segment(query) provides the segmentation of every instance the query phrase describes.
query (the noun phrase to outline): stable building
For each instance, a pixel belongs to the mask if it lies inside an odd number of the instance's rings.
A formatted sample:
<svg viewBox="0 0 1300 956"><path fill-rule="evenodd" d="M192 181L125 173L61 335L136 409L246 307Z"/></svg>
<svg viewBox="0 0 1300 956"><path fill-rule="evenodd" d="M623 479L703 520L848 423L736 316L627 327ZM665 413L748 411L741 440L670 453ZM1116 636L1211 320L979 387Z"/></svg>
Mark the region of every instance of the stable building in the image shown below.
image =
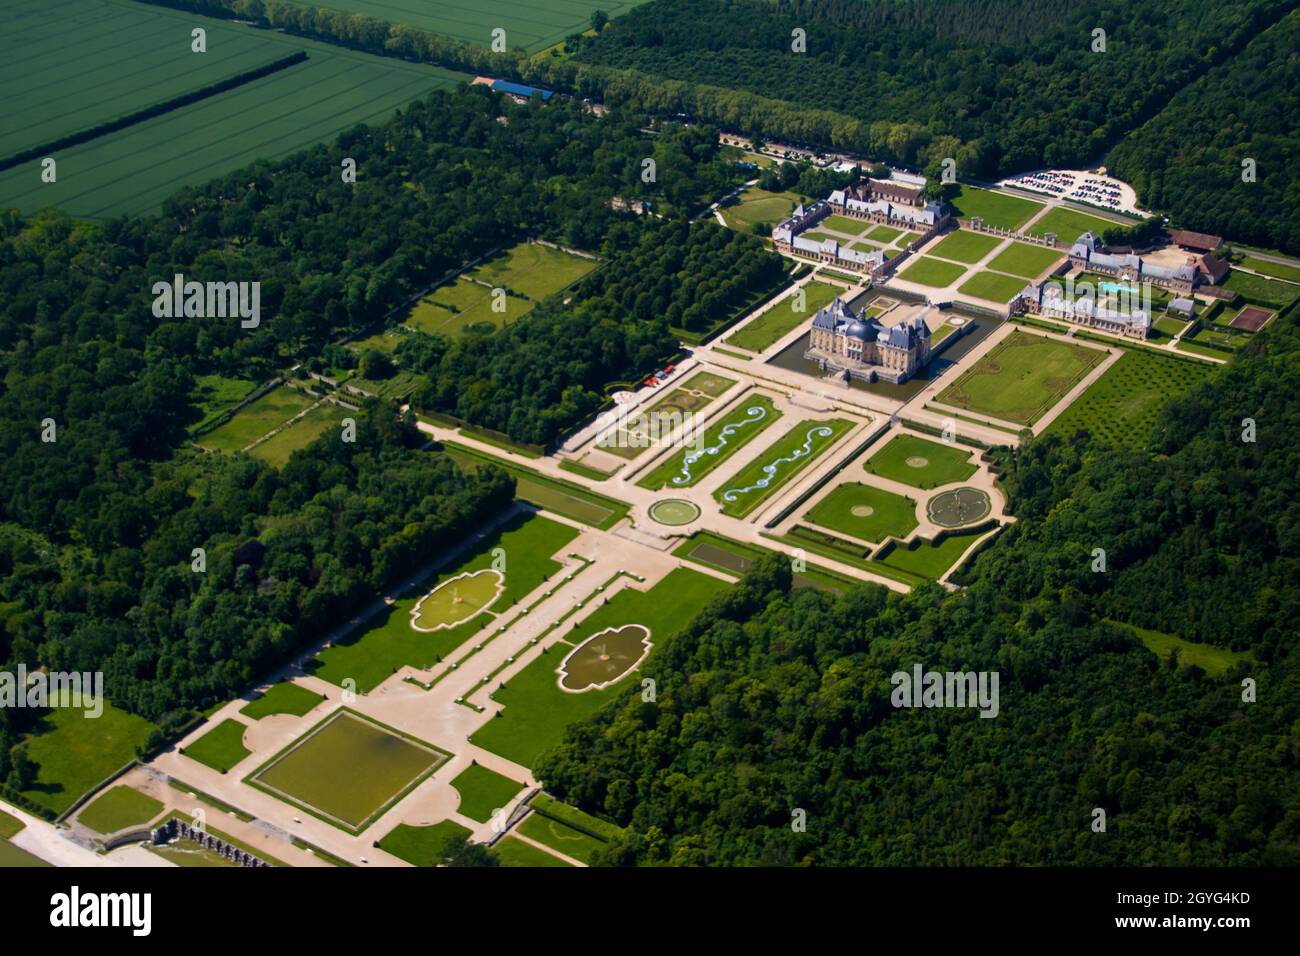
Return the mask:
<svg viewBox="0 0 1300 956"><path fill-rule="evenodd" d="M1180 266L1172 267L1146 262L1143 257L1131 252L1123 254L1110 254L1105 252L1101 239L1090 232L1084 232L1075 242L1069 251L1069 261L1073 267L1130 282L1147 281L1180 293L1192 293L1197 281L1197 262L1193 257Z"/></svg>

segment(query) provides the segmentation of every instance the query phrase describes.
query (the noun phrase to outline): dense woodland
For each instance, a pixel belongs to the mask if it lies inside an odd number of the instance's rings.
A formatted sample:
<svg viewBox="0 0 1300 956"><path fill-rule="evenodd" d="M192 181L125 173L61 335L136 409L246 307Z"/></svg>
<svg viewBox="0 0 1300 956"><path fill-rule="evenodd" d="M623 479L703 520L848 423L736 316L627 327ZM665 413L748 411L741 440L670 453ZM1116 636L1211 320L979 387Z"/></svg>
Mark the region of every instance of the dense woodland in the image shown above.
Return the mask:
<svg viewBox="0 0 1300 956"><path fill-rule="evenodd" d="M1143 204L1162 211L1179 221L1242 242L1300 252L1300 182L1296 159L1300 152L1300 13L1298 9L1252 41L1242 53L1212 70L1177 94L1155 118L1119 143L1108 158L1114 173L1134 185ZM1243 181L1243 160L1254 160L1255 182Z"/></svg>
<svg viewBox="0 0 1300 956"><path fill-rule="evenodd" d="M1259 337L1240 361L1168 407L1148 453L1122 454L1083 435L1036 441L1008 462L1007 485L1018 521L974 562L954 595L930 586L901 597L869 586L841 598L810 590L790 591L788 562L771 560L656 651L645 672L659 684L656 704L634 693L570 731L565 744L545 757L536 772L556 794L631 827L604 862L653 864L990 865L1021 864L1300 864L1300 674L1295 644L1300 572L1300 340L1292 318ZM998 670L1001 710L993 720L968 710L895 710L888 676L917 662L937 670ZM1162 662L1114 621L1137 623L1206 643L1253 652L1256 660L1215 678L1194 667ZM1258 442L1241 442L1241 418L1257 420ZM1107 549L1108 572L1091 571L1092 548ZM1243 703L1240 680L1257 680L1258 702ZM1106 834L1090 830L1095 806L1109 814ZM807 832L791 830L793 808L807 811Z"/></svg>

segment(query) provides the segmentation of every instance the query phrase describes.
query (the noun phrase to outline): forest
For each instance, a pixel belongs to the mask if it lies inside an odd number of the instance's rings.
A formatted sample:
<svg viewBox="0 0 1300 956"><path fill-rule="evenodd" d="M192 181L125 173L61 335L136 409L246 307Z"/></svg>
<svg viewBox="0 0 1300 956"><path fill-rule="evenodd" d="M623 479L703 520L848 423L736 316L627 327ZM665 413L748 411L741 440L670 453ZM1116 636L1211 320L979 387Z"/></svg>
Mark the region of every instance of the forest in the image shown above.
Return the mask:
<svg viewBox="0 0 1300 956"><path fill-rule="evenodd" d="M902 597L866 586L842 597L790 587L789 561L774 556L658 649L644 671L657 682L657 701L645 703L636 688L579 726L538 764L537 775L557 796L630 827L600 862L651 865L1297 865L1300 859L1300 682L1294 623L1300 613L1300 406L1300 338L1293 309L1232 365L1166 407L1148 451L1123 454L1083 433L1037 440L1006 460L1005 482L1017 521L961 573L955 594L930 585ZM931 670L999 672L1001 710L995 720L946 709L895 710L890 675L918 663ZM1128 623L1251 654L1214 677L1173 655L1166 663L1139 643ZM1095 808L1107 813L1106 833L1091 830ZM1106 572L1093 571L1094 547L1106 551ZM1256 441L1242 441L1245 417L1257 423ZM1256 700L1243 701L1245 677L1256 682ZM803 833L790 825L796 808L807 815Z"/></svg>
<svg viewBox="0 0 1300 956"><path fill-rule="evenodd" d="M1300 225L1294 212L1300 207L1300 185L1295 158L1300 154L1300 62L1294 54L1300 47L1300 10L1295 10L1254 39L1240 55L1214 68L1174 96L1167 106L1153 119L1120 142L1108 157L1113 172L1133 185L1143 206L1160 210L1190 227L1269 248L1300 252ZM1251 160L1253 179L1248 179L1243 164Z"/></svg>

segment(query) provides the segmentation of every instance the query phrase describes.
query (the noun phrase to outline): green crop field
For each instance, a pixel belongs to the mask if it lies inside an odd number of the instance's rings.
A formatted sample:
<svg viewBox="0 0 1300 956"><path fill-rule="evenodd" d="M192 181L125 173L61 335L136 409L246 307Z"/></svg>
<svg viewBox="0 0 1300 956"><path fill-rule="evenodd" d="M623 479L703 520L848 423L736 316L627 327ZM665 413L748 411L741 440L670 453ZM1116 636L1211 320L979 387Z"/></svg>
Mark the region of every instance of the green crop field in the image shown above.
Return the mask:
<svg viewBox="0 0 1300 956"><path fill-rule="evenodd" d="M827 305L837 296L843 294L844 289L829 283L810 281L802 287L804 294L804 308L796 311L794 296L776 303L772 307L725 340L730 344L759 353L802 324L809 322L814 314Z"/></svg>
<svg viewBox="0 0 1300 956"><path fill-rule="evenodd" d="M23 96L10 99L0 122L0 159L130 114L154 104L264 66L292 52L262 32L122 0L45 0L38 4L5 3L0 8L0 85L7 90L23 90ZM192 53L190 31L197 21L207 29L208 54Z"/></svg>
<svg viewBox="0 0 1300 956"><path fill-rule="evenodd" d="M37 158L0 173L0 206L14 206L26 213L47 205L60 205L75 217L95 219L157 210L163 200L183 186L203 183L259 159L279 159L359 124L387 119L396 108L435 89L449 87L469 78L464 74L345 49L276 32L256 30L152 6L104 0L117 13L174 21L186 45L195 22L212 31L207 54L190 54L218 59L217 35L252 36L265 51L268 62L304 50L307 60L192 104L58 152L58 177L55 183L42 183ZM61 34L50 30L43 60L72 78L79 73L62 69L79 55ZM188 83L153 93L152 101L169 98L201 84ZM88 53L119 38L125 40L132 32L113 28L111 37L88 46ZM67 89L74 92L81 80L73 79Z"/></svg>
<svg viewBox="0 0 1300 956"><path fill-rule="evenodd" d="M938 402L1023 425L1030 425L1044 414L1092 368L1106 357L1102 350L1015 331L1001 342L937 396Z"/></svg>
<svg viewBox="0 0 1300 956"><path fill-rule="evenodd" d="M1126 218L1122 221L1109 220L1057 205L1032 224L1031 228L1027 231L1039 236L1049 233L1056 233L1059 241L1072 243L1085 232L1092 232L1098 236L1107 229L1132 224L1134 220Z"/></svg>
<svg viewBox="0 0 1300 956"><path fill-rule="evenodd" d="M136 757L136 747L143 747L155 725L145 719L105 703L100 717L87 717L82 709L56 707L39 720L33 733L25 738L28 755L38 766L36 781L21 794L41 806L59 812L66 809L88 790Z"/></svg>
<svg viewBox="0 0 1300 956"><path fill-rule="evenodd" d="M961 556L986 531L976 532L962 532L950 534L938 545L923 540L914 550L908 550L906 546L896 546L885 557L870 563L897 569L907 573L930 579L939 579L955 564Z"/></svg>
<svg viewBox="0 0 1300 956"><path fill-rule="evenodd" d="M1215 367L1203 362L1176 358L1143 349L1124 350L1118 360L1048 427L1047 431L1067 438L1081 429L1112 445L1137 449L1144 446L1160 410L1168 400L1194 387L1213 373Z"/></svg>
<svg viewBox="0 0 1300 956"><path fill-rule="evenodd" d="M1049 267L1063 258L1063 253L1057 250L1021 242L1014 242L990 261L987 266L993 270L1018 276L1027 279L1035 278Z"/></svg>
<svg viewBox="0 0 1300 956"><path fill-rule="evenodd" d="M311 406L316 400L289 387L279 386L243 408L224 424L195 440L201 447L214 451L234 452L242 449Z"/></svg>
<svg viewBox="0 0 1300 956"><path fill-rule="evenodd" d="M411 611L417 602L434 587L459 574L490 568L496 558L492 550L502 548L505 560L505 588L492 607L502 614L563 567L553 557L578 535L573 528L534 514L519 514L486 537L474 552L429 580L419 582L373 618L360 633L321 651L307 669L322 679L338 684L351 677L360 691L367 692L405 665L426 669L457 648L496 617L488 611L453 627L425 633L411 628Z"/></svg>
<svg viewBox="0 0 1300 956"><path fill-rule="evenodd" d="M722 484L712 496L720 502L722 513L735 517L744 517L792 480L851 429L854 423L843 419L818 420L808 419L796 425L759 454L752 462Z"/></svg>
<svg viewBox="0 0 1300 956"><path fill-rule="evenodd" d="M240 722L227 718L189 745L181 750L184 755L223 773L228 771L251 753L243 744L243 735L248 726Z"/></svg>
<svg viewBox="0 0 1300 956"><path fill-rule="evenodd" d="M863 483L847 482L836 487L805 515L804 519L823 527L878 544L888 536L904 538L917 527L916 501Z"/></svg>
<svg viewBox="0 0 1300 956"><path fill-rule="evenodd" d="M77 818L80 823L101 834L110 834L128 827L146 825L164 812L164 805L156 799L125 785L118 785L100 795L88 806L80 811Z"/></svg>
<svg viewBox="0 0 1300 956"><path fill-rule="evenodd" d="M479 823L487 823L525 788L523 784L480 765L472 764L450 782L460 797L458 812L464 816Z"/></svg>
<svg viewBox="0 0 1300 956"><path fill-rule="evenodd" d="M1019 197L963 185L951 203L958 218L982 217L987 225L1007 229L1017 229L1042 207L1041 203Z"/></svg>
<svg viewBox="0 0 1300 956"><path fill-rule="evenodd" d="M1026 283L1023 278L1007 276L992 272L977 272L961 285L958 290L961 293L990 301L1007 303L1025 288Z"/></svg>
<svg viewBox="0 0 1300 956"><path fill-rule="evenodd" d="M979 469L970 460L972 453L969 449L944 444L908 434L898 434L863 464L866 471L918 488L927 489L968 479Z"/></svg>
<svg viewBox="0 0 1300 956"><path fill-rule="evenodd" d="M445 820L430 826L414 826L401 823L378 842L381 849L417 867L434 867L442 864L453 848L462 843L472 834L470 829L450 820Z"/></svg>
<svg viewBox="0 0 1300 956"><path fill-rule="evenodd" d="M647 0L535 0L526 4L513 0L442 0L420 3L409 0L308 0L308 5L326 9L362 14L395 23L405 23L419 29L486 46L493 42L492 29L499 27L506 31L506 41L509 48L536 52L561 42L566 36L588 30L592 12L603 9L612 19Z"/></svg>
<svg viewBox="0 0 1300 956"><path fill-rule="evenodd" d="M760 393L754 393L743 398L737 406L705 430L698 446L693 445L669 456L638 482L639 486L655 490L665 487L690 487L780 418L781 414L775 407L772 399ZM686 461L688 457L697 459L688 465ZM761 413L750 410L761 409Z"/></svg>
<svg viewBox="0 0 1300 956"><path fill-rule="evenodd" d="M309 410L303 416L281 431L250 449L248 454L278 468L287 463L293 452L308 445L322 434L332 433L337 440L342 436L342 419L350 417L356 420L357 413L330 402L322 402Z"/></svg>
<svg viewBox="0 0 1300 956"><path fill-rule="evenodd" d="M996 236L965 230L959 230L948 235L935 245L927 248L927 255L969 264L976 263L1004 241Z"/></svg>
<svg viewBox="0 0 1300 956"><path fill-rule="evenodd" d="M1291 304L1300 294L1300 285L1276 279L1253 275L1233 269L1221 286L1236 292L1249 301L1259 303L1280 310Z"/></svg>
<svg viewBox="0 0 1300 956"><path fill-rule="evenodd" d="M286 714L298 717L303 716L325 699L319 694L290 681L283 681L276 684L241 708L240 714L255 720L274 715Z"/></svg>
<svg viewBox="0 0 1300 956"><path fill-rule="evenodd" d="M334 713L267 762L245 781L345 830L359 832L449 758L446 753L344 708Z"/></svg>
<svg viewBox="0 0 1300 956"><path fill-rule="evenodd" d="M557 684L557 669L568 651L602 630L638 623L648 629L656 646L682 628L709 601L729 585L725 581L685 568L672 569L659 583L644 592L631 587L620 591L575 627L566 624L565 641L555 644L510 679L491 696L505 708L471 737L471 742L524 766L534 766L540 754L561 742L566 726L594 712L638 683L634 672L607 688L579 693L565 693ZM648 666L644 660L637 669Z"/></svg>
<svg viewBox="0 0 1300 956"><path fill-rule="evenodd" d="M950 285L964 274L966 270L964 266L922 256L906 266L898 275L900 279L931 287L944 287Z"/></svg>

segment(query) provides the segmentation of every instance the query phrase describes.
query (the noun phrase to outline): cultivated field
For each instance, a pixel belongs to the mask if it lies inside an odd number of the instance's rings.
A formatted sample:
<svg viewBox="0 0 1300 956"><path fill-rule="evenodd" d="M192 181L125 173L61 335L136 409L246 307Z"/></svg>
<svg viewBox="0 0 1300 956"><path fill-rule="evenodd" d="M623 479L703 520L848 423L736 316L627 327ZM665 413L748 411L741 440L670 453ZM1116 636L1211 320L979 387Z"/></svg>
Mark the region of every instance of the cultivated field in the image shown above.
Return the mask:
<svg viewBox="0 0 1300 956"><path fill-rule="evenodd" d="M329 9L361 14L395 23L405 23L419 29L486 46L492 42L492 29L499 27L505 30L508 47L535 52L557 44L570 34L583 32L589 28L591 13L603 9L612 19L647 0L535 0L526 4L513 0L439 0L435 3L420 3L409 0L325 0L308 5Z"/></svg>
<svg viewBox="0 0 1300 956"><path fill-rule="evenodd" d="M196 21L208 28L248 33L266 48L268 61L305 50L309 59L228 91L56 153L58 182L42 183L38 159L0 173L0 206L14 206L27 213L47 205L60 205L75 217L95 219L156 210L164 199L183 186L200 184L261 159L279 159L317 142L328 140L357 124L387 120L395 109L438 88L453 86L469 77L438 68L370 55L269 31L256 31L169 10L112 1L112 6L179 23L184 43ZM68 76L77 76L63 67L78 54L57 36L50 40L47 58ZM154 93L154 101L167 99L193 88L189 82ZM210 35L208 58L219 55Z"/></svg>
<svg viewBox="0 0 1300 956"><path fill-rule="evenodd" d="M981 413L1009 422L1030 425L1044 414L1093 367L1105 358L1106 353L1100 350L1016 331L1001 342L936 397L938 402Z"/></svg>
<svg viewBox="0 0 1300 956"><path fill-rule="evenodd" d="M1112 445L1137 449L1144 447L1164 402L1204 381L1215 369L1204 362L1174 358L1148 350L1131 349L1125 351L1109 369L1048 427L1047 431L1067 438L1082 429Z"/></svg>

